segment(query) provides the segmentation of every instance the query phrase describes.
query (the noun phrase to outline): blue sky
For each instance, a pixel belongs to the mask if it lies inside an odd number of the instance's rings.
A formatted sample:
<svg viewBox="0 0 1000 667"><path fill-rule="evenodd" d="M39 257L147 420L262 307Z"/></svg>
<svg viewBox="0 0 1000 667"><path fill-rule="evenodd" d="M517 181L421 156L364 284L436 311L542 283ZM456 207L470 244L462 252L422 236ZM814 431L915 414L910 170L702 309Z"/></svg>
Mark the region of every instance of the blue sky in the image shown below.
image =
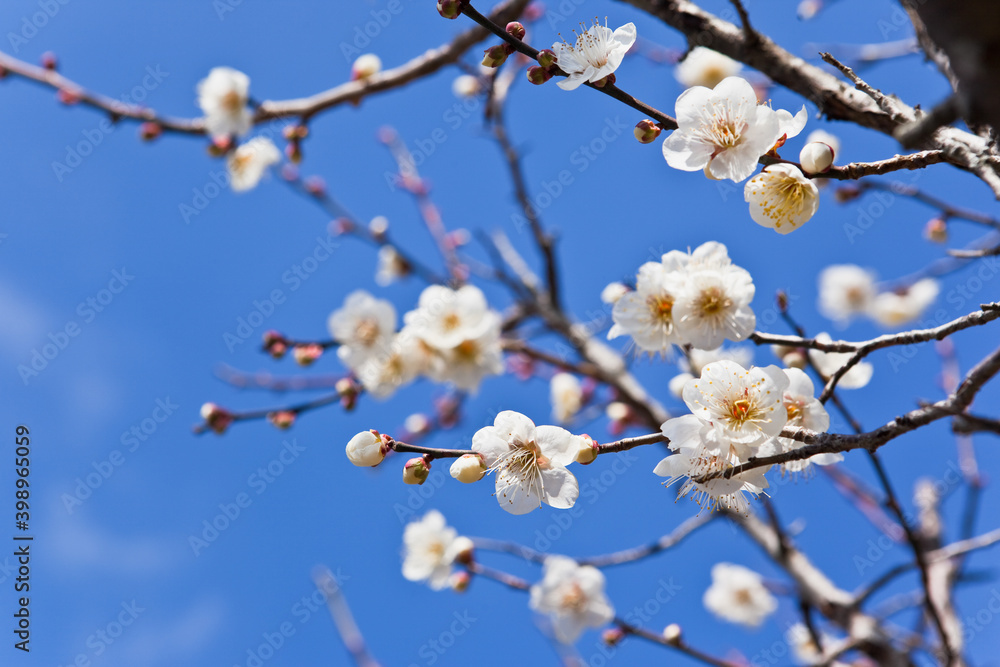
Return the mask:
<svg viewBox="0 0 1000 667"><path fill-rule="evenodd" d="M441 388L418 382L384 404L364 399L351 415L335 407L306 415L287 433L261 422L239 425L223 437L192 435L201 403L212 400L239 410L280 404L294 397L233 389L212 374L219 365L288 375L297 369L259 354L259 335L271 327L301 338L324 338L326 317L353 288L371 289L404 311L414 306L422 285L415 279L383 289L374 284L374 251L348 238L300 284L282 278L328 240L325 215L273 177L243 196L214 187L223 165L207 156L202 138L166 136L148 145L137 140L135 124L108 126L95 110L62 107L50 90L11 77L0 83L0 185L5 211L0 227L0 353L5 432L26 423L32 436L32 650L29 657L3 645L3 664L248 665L267 635L286 634L267 666L348 663L328 615L310 603L312 567L322 562L335 572L376 657L386 665L549 663L557 657L535 625L524 596L483 579L461 596L404 581L398 565L404 521L435 507L463 534L503 538L579 557L653 541L697 512L650 473L662 453L649 447L576 471L585 490L574 516L545 508L521 518L500 511L488 485L455 485L441 463L421 490L400 484L398 459L370 472L349 466L342 446L359 429L396 430L409 413L428 410ZM667 168L657 144L642 147L629 136L637 115L604 95L517 83L509 103L510 132L524 154L527 183L536 197L566 169L573 179L542 211L543 222L558 234L568 304L582 319L601 311L600 289L660 253L718 239L755 278L760 328L789 334L773 317L773 293L784 288L806 330L862 340L880 332L864 321L841 331L815 313L816 275L827 264L849 262L874 267L888 280L920 269L943 252L921 236L932 211L896 196L880 211L869 197L840 207L826 191L819 214L801 230L784 238L751 222L740 191ZM63 74L112 97L130 96L172 116L196 116L194 87L212 66L228 65L249 73L254 98L283 100L330 88L348 77L356 32L387 12L388 3L46 2L7 0L0 9L1 49L33 62L48 49L58 54ZM416 152L448 228L503 229L533 262L531 240L510 223L515 208L498 150L483 129L479 107L466 112L450 91L454 67L413 85L323 114L312 123L302 173L322 175L334 195L361 220L386 215L393 234L429 263L439 262L408 196L386 185L393 161L374 135L391 124ZM691 644L722 656L739 646L748 658L777 645L797 611L788 598L759 632L718 624L700 604L714 562L735 561L782 582L783 577L748 540L720 521L695 534L684 548L607 572L609 594L622 615L655 599L662 586L680 587L667 603L649 604L648 628L680 621ZM909 557L906 547L877 548L878 533L820 474L809 482L772 482L777 512L802 530L796 540L839 586L850 590ZM804 43L869 43L908 37L895 2L841 0L808 24L795 19L793 2L751 3L755 26L804 57ZM939 399L939 359L929 345L897 368L879 352L873 383L843 397L869 429L925 400ZM468 23L443 21L428 2L406 2L361 50L377 52L389 68L445 41ZM490 379L466 405L463 424L428 441L437 446L467 446L472 433L501 409L519 410L542 424L550 420L546 383ZM917 478L951 479L956 447L946 425L937 423L882 450L896 487L907 500ZM615 26L634 19L642 39L677 49L684 44L676 33L620 3L574 0L556 7L532 29L539 45L599 14ZM944 97L948 86L932 67L913 56L872 66L863 73L875 85L925 107ZM968 175L941 165L897 177L967 207L996 211L987 187ZM669 67L632 56L617 73L621 87L669 113L680 91ZM998 296L996 280L975 281L976 266L947 278L931 315L951 320ZM821 127L842 136L842 161L888 158L898 147L882 134L812 119L805 132ZM661 649L629 640L608 659L590 632L577 645L588 664L634 664L661 658ZM985 609L995 586L989 552L971 560L985 581L959 589L963 615ZM276 289L284 297L247 342L229 348L224 338ZM682 408L666 392L673 366L639 359L636 374L676 413ZM37 376L23 381L17 368L68 328L77 332ZM196 556L188 540L243 495L245 508ZM955 337L964 370L995 345L995 333L984 329ZM1000 649L996 631L974 635L969 654L986 664ZM534 580L540 571L504 555L484 555L484 561ZM977 532L994 529L998 495L987 488ZM983 471L996 470L998 454L986 436L975 438ZM872 483L870 464L857 452L843 466ZM776 88L774 107L798 109L804 100ZM958 223L951 237L956 247L975 238L979 230ZM945 506L952 521L959 515L965 491L955 487ZM335 355L327 355L307 375L340 373ZM2 571L3 614L13 610L12 580ZM98 637L122 617L131 621L111 644ZM443 654L430 646L454 628L463 629ZM483 285L492 303L503 308L510 297L494 285ZM582 151L604 132L604 149L591 160ZM998 403L992 387L976 403L981 412ZM10 462L0 471L0 489L13 489ZM601 419L579 428L606 439ZM869 214L874 221L859 237L849 231ZM195 217L181 214L201 197L205 205ZM101 485L76 491L96 471ZM758 364L774 362L768 350L757 350ZM915 585L912 575L886 595Z"/></svg>

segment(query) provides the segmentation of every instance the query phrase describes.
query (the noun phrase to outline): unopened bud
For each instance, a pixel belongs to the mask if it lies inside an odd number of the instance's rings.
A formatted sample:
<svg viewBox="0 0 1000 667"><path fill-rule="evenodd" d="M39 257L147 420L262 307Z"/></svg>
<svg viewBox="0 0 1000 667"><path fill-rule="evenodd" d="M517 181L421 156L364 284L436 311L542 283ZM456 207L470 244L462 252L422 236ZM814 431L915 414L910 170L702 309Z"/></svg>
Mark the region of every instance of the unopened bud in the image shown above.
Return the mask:
<svg viewBox="0 0 1000 667"><path fill-rule="evenodd" d="M309 343L296 345L293 350L293 355L297 363L303 366L308 366L315 362L323 353L323 347L315 343Z"/></svg>
<svg viewBox="0 0 1000 667"><path fill-rule="evenodd" d="M526 31L524 27L520 22L512 21L507 24L506 29L506 33L519 40L523 40L526 34Z"/></svg>
<svg viewBox="0 0 1000 667"><path fill-rule="evenodd" d="M58 66L58 60L55 54L50 51L45 51L40 58L41 66L48 70L56 70Z"/></svg>
<svg viewBox="0 0 1000 667"><path fill-rule="evenodd" d="M454 555L452 561L464 565L469 565L474 562L474 544L472 540L465 536L458 536L451 544L450 549Z"/></svg>
<svg viewBox="0 0 1000 667"><path fill-rule="evenodd" d="M314 175L304 179L303 186L309 194L315 197L323 197L326 193L326 185L324 179L319 176Z"/></svg>
<svg viewBox="0 0 1000 667"><path fill-rule="evenodd" d="M506 60L509 54L504 45L496 45L486 49L484 52L484 57L482 63L484 67L496 68L503 64Z"/></svg>
<svg viewBox="0 0 1000 667"><path fill-rule="evenodd" d="M206 403L201 407L200 414L208 427L217 434L223 434L234 420L233 415L228 411L220 407L213 403Z"/></svg>
<svg viewBox="0 0 1000 667"><path fill-rule="evenodd" d="M550 49L542 49L537 56L537 61L540 66L546 69L550 69L556 66L557 62L557 57L554 51Z"/></svg>
<svg viewBox="0 0 1000 667"><path fill-rule="evenodd" d="M598 444L588 434L583 434L577 438L579 441L579 448L576 454L575 461L583 465L591 464L597 457L600 452Z"/></svg>
<svg viewBox="0 0 1000 667"><path fill-rule="evenodd" d="M273 330L269 330L263 334L263 349L275 359L282 358L287 350L287 342L281 333Z"/></svg>
<svg viewBox="0 0 1000 667"><path fill-rule="evenodd" d="M380 58L374 54L363 54L356 59L352 66L351 75L351 80L363 80L378 74L382 69L382 63Z"/></svg>
<svg viewBox="0 0 1000 667"><path fill-rule="evenodd" d="M456 19L461 13L466 0L437 0L437 10L442 17L449 19Z"/></svg>
<svg viewBox="0 0 1000 667"><path fill-rule="evenodd" d="M289 410L283 410L268 413L267 418L274 426L282 430L290 428L294 424L296 417L296 412Z"/></svg>
<svg viewBox="0 0 1000 667"><path fill-rule="evenodd" d="M818 142L810 142L805 145L800 152L799 158L803 173L810 175L822 173L828 171L833 164L835 156L834 149L826 143Z"/></svg>
<svg viewBox="0 0 1000 667"><path fill-rule="evenodd" d="M657 139L661 132L661 128L649 119L645 119L636 124L634 131L634 136L640 143L645 144L651 143Z"/></svg>
<svg viewBox="0 0 1000 667"><path fill-rule="evenodd" d="M681 628L678 624L674 623L666 626L663 631L663 638L671 645L676 646L680 644L681 636L682 633Z"/></svg>
<svg viewBox="0 0 1000 667"><path fill-rule="evenodd" d="M416 435L423 435L430 431L431 424L429 418L425 415L421 413L413 413L404 420L404 428L410 433Z"/></svg>
<svg viewBox="0 0 1000 667"><path fill-rule="evenodd" d="M924 232L927 239L936 243L945 243L948 239L948 230L946 221L941 218L934 218L927 223Z"/></svg>
<svg viewBox="0 0 1000 667"><path fill-rule="evenodd" d="M544 84L552 78L552 74L544 68L540 66L531 66L527 68L527 77L530 83L537 85Z"/></svg>
<svg viewBox="0 0 1000 667"><path fill-rule="evenodd" d="M212 157L221 157L227 154L233 147L233 141L227 136L220 136L216 137L213 137L207 149L208 154Z"/></svg>
<svg viewBox="0 0 1000 667"><path fill-rule="evenodd" d="M284 151L288 160L294 164L300 164L303 158L303 153L300 141L293 141L285 145Z"/></svg>
<svg viewBox="0 0 1000 667"><path fill-rule="evenodd" d="M789 305L789 301L787 293L783 290L778 290L776 293L776 304L778 308L781 313L786 313Z"/></svg>
<svg viewBox="0 0 1000 667"><path fill-rule="evenodd" d="M381 435L374 429L357 433L348 443L346 447L346 454L353 465L361 467L375 467L384 460L388 447Z"/></svg>
<svg viewBox="0 0 1000 667"><path fill-rule="evenodd" d="M455 460L450 467L450 475L461 483L473 483L483 478L488 469L482 456L477 453L463 455Z"/></svg>
<svg viewBox="0 0 1000 667"><path fill-rule="evenodd" d="M602 640L607 646L612 647L617 646L625 637L625 632L619 627L606 629L601 636Z"/></svg>
<svg viewBox="0 0 1000 667"><path fill-rule="evenodd" d="M376 239L380 239L384 237L388 230L389 225L388 220L385 216L375 216L369 223L369 230Z"/></svg>
<svg viewBox="0 0 1000 667"><path fill-rule="evenodd" d="M282 132L284 137L287 141L293 141L305 139L309 133L308 127L304 125L297 125L291 124L284 127Z"/></svg>
<svg viewBox="0 0 1000 667"><path fill-rule="evenodd" d="M426 480L430 471L430 464L422 457L415 457L406 462L403 471L403 483L413 485L422 485Z"/></svg>
<svg viewBox="0 0 1000 667"><path fill-rule="evenodd" d="M59 102L68 106L78 104L81 100L81 94L77 91L64 88L60 88L57 92L57 98Z"/></svg>
<svg viewBox="0 0 1000 667"><path fill-rule="evenodd" d="M162 135L162 127L159 123L153 122L145 122L140 125L139 131L139 135L142 140L151 141Z"/></svg>
<svg viewBox="0 0 1000 667"><path fill-rule="evenodd" d="M451 574L448 580L448 585L454 592L461 593L465 592L468 588L471 582L471 575L465 571L462 571Z"/></svg>

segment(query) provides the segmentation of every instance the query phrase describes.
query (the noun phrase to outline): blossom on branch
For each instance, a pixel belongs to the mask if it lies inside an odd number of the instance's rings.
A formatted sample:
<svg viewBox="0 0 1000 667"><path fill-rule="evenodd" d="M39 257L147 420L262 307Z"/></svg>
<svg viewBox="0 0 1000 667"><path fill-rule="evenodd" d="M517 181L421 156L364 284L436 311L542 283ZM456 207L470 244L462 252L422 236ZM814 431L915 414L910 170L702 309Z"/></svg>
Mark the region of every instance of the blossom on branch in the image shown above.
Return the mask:
<svg viewBox="0 0 1000 667"><path fill-rule="evenodd" d="M217 67L210 70L208 77L199 82L197 87L198 103L205 116L204 122L206 130L211 137L242 136L248 132L252 124L252 114L247 106L249 98L249 77L244 73L228 67Z"/></svg>
<svg viewBox="0 0 1000 667"><path fill-rule="evenodd" d="M799 228L815 215L819 204L819 191L816 185L795 166L787 163L780 163L767 166L762 171L747 182L744 191L745 200L750 204L750 213L753 220L759 225L773 229L780 234L787 234Z"/></svg>
<svg viewBox="0 0 1000 667"><path fill-rule="evenodd" d="M420 519L409 523L404 530L404 561L402 567L403 576L409 581L425 581L434 590L440 590L447 586L452 570L452 565L459 552L467 548L467 540L460 538L455 529L447 525L442 513L431 509Z"/></svg>
<svg viewBox="0 0 1000 667"><path fill-rule="evenodd" d="M874 299L876 292L874 273L854 264L829 265L819 274L819 294L818 309L824 316L841 324L845 324L855 315L867 313Z"/></svg>
<svg viewBox="0 0 1000 667"><path fill-rule="evenodd" d="M829 379L854 355L850 352L841 353L831 352L825 352L811 348L808 353L810 359L823 377ZM869 362L861 361L856 364L840 378L837 387L844 389L854 389L866 386L873 376L874 368ZM831 337L824 331L814 337L816 341L826 343L832 342Z"/></svg>
<svg viewBox="0 0 1000 667"><path fill-rule="evenodd" d="M815 398L813 382L805 372L797 368L788 368L783 371L789 381L788 387L784 390L783 401L788 417L786 426L806 429L817 432L826 432L830 424L829 415L821 402ZM843 453L821 453L806 459L786 462L780 465L782 473L804 473L811 470L810 465L829 465L843 460ZM800 449L805 443L789 438L777 437L762 445L758 452L758 456L768 456Z"/></svg>
<svg viewBox="0 0 1000 667"><path fill-rule="evenodd" d="M356 290L347 296L342 307L336 310L328 318L328 328L331 336L339 345L337 352L339 358L351 370L357 372L365 362L384 352L396 329L397 317L395 308L389 301L376 298L365 290Z"/></svg>
<svg viewBox="0 0 1000 667"><path fill-rule="evenodd" d="M243 192L254 188L260 181L267 169L281 160L281 152L270 139L263 137L256 137L238 147L228 156L227 165L231 188L236 192Z"/></svg>
<svg viewBox="0 0 1000 667"><path fill-rule="evenodd" d="M552 48L556 55L556 64L569 76L558 81L556 85L565 90L574 90L585 82L594 83L613 73L618 68L626 54L636 40L636 28L632 22L613 30L596 22L592 27L578 34L574 31L576 39L573 45L563 41L555 43Z"/></svg>
<svg viewBox="0 0 1000 667"><path fill-rule="evenodd" d="M907 287L894 291L887 291L878 294L871 303L869 312L872 318L884 326L893 327L909 323L919 318L923 313L936 299L940 291L938 281L932 278L924 278Z"/></svg>
<svg viewBox="0 0 1000 667"><path fill-rule="evenodd" d="M564 556L550 556L543 562L543 580L531 587L529 606L538 612L551 616L553 631L557 640L566 644L574 643L585 628L596 628L611 622L614 617L614 609L604 593L605 576L594 566L581 566L572 559Z"/></svg>
<svg viewBox="0 0 1000 667"><path fill-rule="evenodd" d="M687 88L698 86L713 88L726 78L737 75L742 69L742 64L731 58L709 48L698 46L691 50L676 67L675 75L678 81Z"/></svg>
<svg viewBox="0 0 1000 667"><path fill-rule="evenodd" d="M703 596L703 602L706 608L721 619L753 628L759 627L764 620L777 609L777 601L764 585L761 576L757 573L745 567L729 563L718 563L711 569L712 583Z"/></svg>
<svg viewBox="0 0 1000 667"><path fill-rule="evenodd" d="M579 447L578 441L566 430L553 426L537 426L525 416L512 410L498 413L493 426L481 428L473 437L472 450L482 455L488 468L497 477L495 494L501 507L511 514L520 515L533 511L544 503L559 509L567 509L574 505L580 492L575 476L565 468L575 460Z"/></svg>

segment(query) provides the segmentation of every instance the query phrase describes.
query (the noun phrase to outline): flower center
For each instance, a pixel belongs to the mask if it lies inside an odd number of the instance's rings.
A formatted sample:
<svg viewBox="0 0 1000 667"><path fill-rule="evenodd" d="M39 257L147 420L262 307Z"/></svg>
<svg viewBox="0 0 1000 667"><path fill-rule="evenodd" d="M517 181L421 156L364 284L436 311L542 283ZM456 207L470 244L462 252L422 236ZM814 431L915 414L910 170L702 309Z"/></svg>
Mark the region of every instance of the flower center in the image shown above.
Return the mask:
<svg viewBox="0 0 1000 667"><path fill-rule="evenodd" d="M461 319L456 312L451 312L444 317L442 321L442 326L445 331L452 331L458 328L461 323Z"/></svg>
<svg viewBox="0 0 1000 667"><path fill-rule="evenodd" d="M550 463L548 459L541 455L536 443L532 442L524 443L517 441L511 443L508 451L500 455L488 471L496 473L497 477L495 493L507 498L513 503L513 498L519 491L535 497L540 503L542 489L541 470L549 467Z"/></svg>
<svg viewBox="0 0 1000 667"><path fill-rule="evenodd" d="M380 332L378 324L374 319L369 318L360 321L357 326L355 332L355 336L364 346L369 347L373 345L377 340Z"/></svg>
<svg viewBox="0 0 1000 667"><path fill-rule="evenodd" d="M587 598L583 590L576 581L567 586L562 598L560 605L565 610L577 613L584 611L587 602Z"/></svg>
<svg viewBox="0 0 1000 667"><path fill-rule="evenodd" d="M459 361L466 363L475 363L478 358L479 352L479 347L475 341L471 340L465 340L455 347L455 355Z"/></svg>
<svg viewBox="0 0 1000 667"><path fill-rule="evenodd" d="M733 418L741 423L746 421L752 407L751 402L745 398L744 399L740 399L732 403L730 412Z"/></svg>
<svg viewBox="0 0 1000 667"><path fill-rule="evenodd" d="M715 317L732 306L732 302L719 287L714 286L702 291L699 296L699 310L704 316Z"/></svg>
<svg viewBox="0 0 1000 667"><path fill-rule="evenodd" d="M650 296L647 300L647 305L654 319L668 327L672 324L672 313L674 302L673 297L667 294Z"/></svg>
<svg viewBox="0 0 1000 667"><path fill-rule="evenodd" d="M222 98L220 104L225 111L234 112L241 110L244 104L243 99L237 91L233 90L226 93Z"/></svg>
<svg viewBox="0 0 1000 667"><path fill-rule="evenodd" d="M734 592L734 598L738 605L749 605L753 602L750 592L746 589L739 589Z"/></svg>
<svg viewBox="0 0 1000 667"><path fill-rule="evenodd" d="M785 403L788 419L788 425L799 425L802 423L803 413L803 406L801 402L796 400L787 400Z"/></svg>

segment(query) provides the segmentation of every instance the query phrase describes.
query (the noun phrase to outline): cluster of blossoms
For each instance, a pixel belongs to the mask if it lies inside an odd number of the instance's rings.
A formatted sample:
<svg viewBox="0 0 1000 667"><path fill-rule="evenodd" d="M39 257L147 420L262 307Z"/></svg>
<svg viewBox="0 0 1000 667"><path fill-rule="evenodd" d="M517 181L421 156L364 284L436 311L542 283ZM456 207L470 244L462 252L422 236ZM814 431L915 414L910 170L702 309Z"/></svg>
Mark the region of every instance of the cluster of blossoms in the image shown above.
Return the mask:
<svg viewBox="0 0 1000 667"><path fill-rule="evenodd" d="M663 255L660 262L647 262L640 267L635 290L620 294L614 302L612 314L614 325L609 332L608 339L628 334L641 351L653 353L666 353L671 346L688 344L697 349L710 350L718 348L725 340L738 341L746 339L755 329L756 319L750 305L756 290L749 272L731 263L725 245L715 242L707 242L690 253L671 251Z"/></svg>
<svg viewBox="0 0 1000 667"><path fill-rule="evenodd" d="M906 287L891 291L879 291L876 285L876 274L854 264L828 266L819 276L819 295L818 308L823 315L843 325L854 317L861 315L869 317L885 327L896 327L915 321L934 303L940 291L939 282L933 278L923 278Z"/></svg>
<svg viewBox="0 0 1000 667"><path fill-rule="evenodd" d="M758 496L768 485L763 466L737 475L724 476L727 470L746 462L752 457L772 455L797 449L802 443L779 435L786 426L825 432L829 426L829 417L823 405L815 398L813 384L804 372L796 368L782 369L776 366L745 368L734 362L722 360L705 365L699 378L688 379L683 388L682 397L692 414L668 420L661 428L673 453L656 466L653 473L668 478L667 486L684 479L678 496L690 495L700 504L704 503L746 513L749 507L746 495ZM842 455L817 455L805 460L781 466L787 472L802 472L812 463L825 465L841 459Z"/></svg>
<svg viewBox="0 0 1000 667"><path fill-rule="evenodd" d="M604 593L605 577L596 567L579 565L575 560L562 556L551 556L544 561L542 580L531 587L529 605L531 609L549 616L556 639L567 644L573 643L586 628L596 628L610 623L614 617L614 610ZM407 524L404 533L403 576L410 581L425 581L434 591L449 587L461 593L467 588L471 576L465 571L455 571L455 564L468 565L474 561L474 546L471 539L458 535L456 530L446 524L445 519L438 511L431 510L422 518Z"/></svg>
<svg viewBox="0 0 1000 667"><path fill-rule="evenodd" d="M358 290L349 295L342 306L330 315L328 325L332 338L338 345L338 357L358 378L368 392L379 398L387 397L400 387L421 376L465 390L476 391L484 376L502 373L503 368L500 338L501 316L489 307L481 290L471 284L455 289L432 284L421 293L417 308L403 315L404 326L397 332L397 312L389 301L376 298L366 291Z"/></svg>

